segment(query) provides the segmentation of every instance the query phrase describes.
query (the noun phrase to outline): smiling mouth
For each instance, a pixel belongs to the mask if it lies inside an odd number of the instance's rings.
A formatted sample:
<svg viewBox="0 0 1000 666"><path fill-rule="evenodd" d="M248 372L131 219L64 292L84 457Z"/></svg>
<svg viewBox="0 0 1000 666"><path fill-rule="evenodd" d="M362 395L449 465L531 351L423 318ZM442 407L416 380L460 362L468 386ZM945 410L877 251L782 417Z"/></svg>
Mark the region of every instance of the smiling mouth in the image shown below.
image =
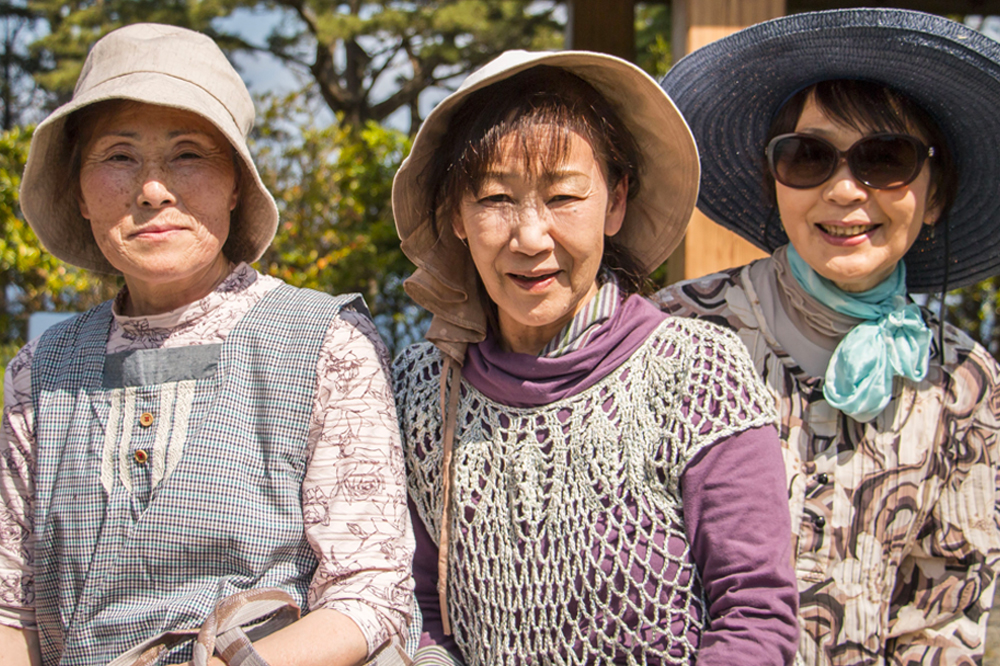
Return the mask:
<svg viewBox="0 0 1000 666"><path fill-rule="evenodd" d="M874 224L845 226L827 225L819 224L820 228L827 234L834 237L843 238L847 238L857 236L871 231L880 226Z"/></svg>
<svg viewBox="0 0 1000 666"><path fill-rule="evenodd" d="M526 285L535 285L555 277L558 273L556 272L537 275L528 275L512 273L508 274L513 280Z"/></svg>

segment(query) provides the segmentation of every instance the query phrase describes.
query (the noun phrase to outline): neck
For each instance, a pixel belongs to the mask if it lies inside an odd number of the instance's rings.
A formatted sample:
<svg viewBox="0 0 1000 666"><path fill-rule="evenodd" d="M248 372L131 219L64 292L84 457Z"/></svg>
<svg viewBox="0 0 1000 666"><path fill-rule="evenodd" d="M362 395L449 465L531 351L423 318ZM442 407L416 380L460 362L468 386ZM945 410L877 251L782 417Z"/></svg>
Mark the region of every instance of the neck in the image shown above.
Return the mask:
<svg viewBox="0 0 1000 666"><path fill-rule="evenodd" d="M232 272L233 266L221 253L218 259L207 267L180 279L164 281L143 280L135 277L125 276L125 280L128 291L123 314L130 317L158 315L191 304L210 294Z"/></svg>
<svg viewBox="0 0 1000 666"><path fill-rule="evenodd" d="M499 340L501 348L505 351L537 356L554 337L597 295L599 289L596 278L587 294L567 313L555 321L536 326L523 323L502 310L498 311L499 327Z"/></svg>

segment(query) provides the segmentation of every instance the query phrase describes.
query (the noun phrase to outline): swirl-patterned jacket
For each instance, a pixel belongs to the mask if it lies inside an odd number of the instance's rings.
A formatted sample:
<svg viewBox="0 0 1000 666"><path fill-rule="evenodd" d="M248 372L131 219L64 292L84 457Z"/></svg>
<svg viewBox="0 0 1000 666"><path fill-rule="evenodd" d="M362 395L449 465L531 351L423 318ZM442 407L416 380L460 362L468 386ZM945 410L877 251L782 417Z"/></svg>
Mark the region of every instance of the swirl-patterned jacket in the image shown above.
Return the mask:
<svg viewBox="0 0 1000 666"><path fill-rule="evenodd" d="M654 297L670 314L708 319L734 330L749 350L756 369L775 398L789 491L796 573L800 592L801 657L811 666L871 664L981 664L1000 551L997 504L1000 410L1000 368L988 352L955 327L945 326L944 355L934 340L927 376L919 384L897 377L890 405L870 423L859 423L827 404L823 396L823 379L807 375L780 345L768 325L749 276L748 266L669 286ZM937 321L925 310L925 322L936 331Z"/></svg>

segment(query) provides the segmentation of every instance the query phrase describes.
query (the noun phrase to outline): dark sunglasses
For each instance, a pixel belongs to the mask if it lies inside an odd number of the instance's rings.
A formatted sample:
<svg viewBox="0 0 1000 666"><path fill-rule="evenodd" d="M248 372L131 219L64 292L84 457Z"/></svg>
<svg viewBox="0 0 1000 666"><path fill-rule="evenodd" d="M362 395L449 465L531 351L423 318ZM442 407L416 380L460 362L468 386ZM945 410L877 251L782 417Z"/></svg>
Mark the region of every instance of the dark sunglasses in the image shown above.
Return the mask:
<svg viewBox="0 0 1000 666"><path fill-rule="evenodd" d="M792 133L775 136L767 145L766 152L769 169L777 181L791 188L804 189L816 187L827 181L837 170L842 161L846 160L853 177L862 184L875 189L884 190L900 188L912 182L919 174L925 160L935 154L935 150L913 136L887 133L874 134L860 139L845 151L841 151L829 142L815 135Z"/></svg>

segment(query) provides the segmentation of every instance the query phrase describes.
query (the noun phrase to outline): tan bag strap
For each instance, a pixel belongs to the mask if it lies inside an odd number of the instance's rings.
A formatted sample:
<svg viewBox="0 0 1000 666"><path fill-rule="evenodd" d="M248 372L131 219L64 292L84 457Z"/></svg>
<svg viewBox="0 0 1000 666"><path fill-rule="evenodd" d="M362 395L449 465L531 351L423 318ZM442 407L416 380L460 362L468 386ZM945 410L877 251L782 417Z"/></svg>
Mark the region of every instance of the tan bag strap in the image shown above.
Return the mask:
<svg viewBox="0 0 1000 666"><path fill-rule="evenodd" d="M266 621L254 627L250 632L259 638L297 620L300 615L300 609L289 594L277 588L262 588L237 593L220 601L199 630L194 629L165 632L138 645L116 658L107 666L152 666L163 652L184 641L196 638L192 658L192 666L207 666L208 659L217 651L222 659L230 666L267 666L267 662L253 649L251 641L242 626L267 617Z"/></svg>
<svg viewBox="0 0 1000 666"><path fill-rule="evenodd" d="M411 666L412 661L406 652L401 641L397 637L388 641L373 654L369 661L365 662L365 666Z"/></svg>

